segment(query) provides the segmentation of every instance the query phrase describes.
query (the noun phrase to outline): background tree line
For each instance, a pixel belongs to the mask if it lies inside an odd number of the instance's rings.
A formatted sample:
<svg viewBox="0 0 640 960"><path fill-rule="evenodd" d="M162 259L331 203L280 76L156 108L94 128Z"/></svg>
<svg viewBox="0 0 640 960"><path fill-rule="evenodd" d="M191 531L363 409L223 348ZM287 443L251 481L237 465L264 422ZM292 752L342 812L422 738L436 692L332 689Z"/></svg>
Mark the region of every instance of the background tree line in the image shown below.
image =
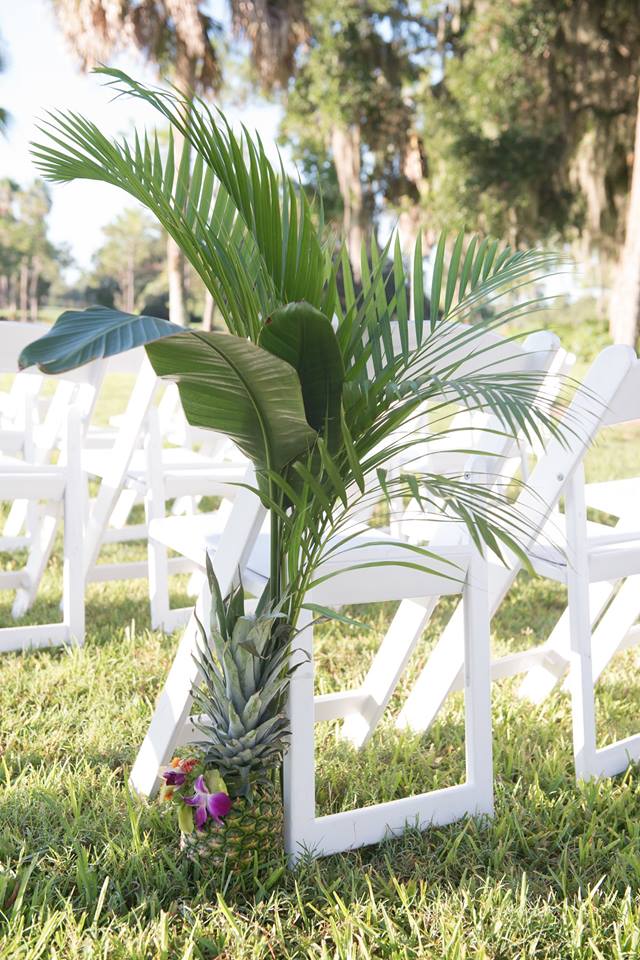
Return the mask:
<svg viewBox="0 0 640 960"><path fill-rule="evenodd" d="M506 238L515 246L535 243L570 244L582 258L596 257L616 294L610 298L611 331L618 341L636 343L640 322L640 137L638 126L640 83L640 23L637 0L335 0L219 0L217 6L195 0L52 0L62 28L84 69L106 61L124 47L136 48L180 89L220 100L232 87L278 101L284 110L280 134L305 183L322 191L325 214L343 227L356 276L363 232L372 225L383 234L396 222L406 252L421 229L426 247L441 227L472 229ZM187 322L189 312L212 314L210 301L196 288L177 249L168 242L166 268L159 251L164 241L150 224L128 222L110 227L86 286L111 291L121 302L139 306L142 290L165 297L168 312L176 322Z"/></svg>

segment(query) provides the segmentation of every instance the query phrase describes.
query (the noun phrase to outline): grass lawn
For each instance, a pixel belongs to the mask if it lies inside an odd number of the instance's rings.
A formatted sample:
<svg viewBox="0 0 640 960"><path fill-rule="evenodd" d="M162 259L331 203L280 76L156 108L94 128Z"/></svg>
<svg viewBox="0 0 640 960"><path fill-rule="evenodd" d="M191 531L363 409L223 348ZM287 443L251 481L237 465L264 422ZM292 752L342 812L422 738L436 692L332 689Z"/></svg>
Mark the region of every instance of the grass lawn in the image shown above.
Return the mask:
<svg viewBox="0 0 640 960"><path fill-rule="evenodd" d="M372 958L554 958L640 958L640 775L635 767L616 779L577 787L573 778L569 702L559 691L538 709L520 702L515 695L516 680L498 682L493 689L496 815L492 822L467 821L421 834L415 831L375 847L300 865L296 872L273 873L275 862L259 877L258 895L245 893L224 878L198 878L180 861L174 824L158 806L137 802L127 790L127 776L175 648L176 638L150 631L145 582L94 584L88 589L86 647L0 658L0 957L12 960L47 958L211 958ZM360 756L338 740L333 724L317 730L318 806L323 813L457 782L463 770L462 697L451 697L437 724L424 736L399 735L391 719L437 632L437 622L430 630L371 745ZM545 639L565 604L564 589L522 575L492 625L496 651L512 651ZM364 673L394 608L366 609L371 632L331 624L318 631L318 690L324 692L357 682ZM640 649L620 654L598 684L600 742L640 730ZM589 478L640 473L640 430L630 427L602 441L588 458ZM54 560L32 619L56 616L60 559ZM11 595L0 592L0 624L9 623ZM124 395L123 384L114 383L108 407ZM127 546L127 556L144 555L143 546Z"/></svg>

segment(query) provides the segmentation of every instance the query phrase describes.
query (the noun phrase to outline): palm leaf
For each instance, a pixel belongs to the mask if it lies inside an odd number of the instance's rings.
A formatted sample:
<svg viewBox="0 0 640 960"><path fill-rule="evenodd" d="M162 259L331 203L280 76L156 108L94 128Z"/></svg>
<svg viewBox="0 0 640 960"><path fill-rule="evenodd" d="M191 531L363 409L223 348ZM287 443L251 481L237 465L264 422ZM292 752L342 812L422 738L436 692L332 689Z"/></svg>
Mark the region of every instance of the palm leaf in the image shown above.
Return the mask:
<svg viewBox="0 0 640 960"><path fill-rule="evenodd" d="M289 304L275 311L267 320L260 333L258 343L271 353L282 358L297 371L301 384L307 421L317 432L327 436L330 447L334 448L340 437L340 416L344 375L342 358L337 340L330 322L325 315L305 302Z"/></svg>
<svg viewBox="0 0 640 960"><path fill-rule="evenodd" d="M184 332L170 339L150 344L147 350L152 365L157 375L177 383L187 419L193 425L214 429L227 435L260 467L264 466L277 470L296 457L303 455L316 439L316 433L306 421L300 382L295 371L289 364L247 340L220 333Z"/></svg>
<svg viewBox="0 0 640 960"><path fill-rule="evenodd" d="M134 315L104 306L94 306L82 311L67 311L62 314L48 333L27 346L20 355L20 369L36 364L44 373L55 374L65 372L100 358L106 358L120 353L182 332L182 328L166 320L144 315Z"/></svg>

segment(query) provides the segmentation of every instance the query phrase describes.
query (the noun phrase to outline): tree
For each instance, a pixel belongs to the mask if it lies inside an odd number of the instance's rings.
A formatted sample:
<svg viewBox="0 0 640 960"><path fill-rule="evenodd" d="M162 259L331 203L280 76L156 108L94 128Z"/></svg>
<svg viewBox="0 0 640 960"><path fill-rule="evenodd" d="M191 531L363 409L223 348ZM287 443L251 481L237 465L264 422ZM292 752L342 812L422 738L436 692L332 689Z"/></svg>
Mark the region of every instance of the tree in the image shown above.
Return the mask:
<svg viewBox="0 0 640 960"><path fill-rule="evenodd" d="M0 107L0 134L5 134L7 127L9 119L8 111L4 107ZM4 61L0 51L0 73L4 71L5 66Z"/></svg>
<svg viewBox="0 0 640 960"><path fill-rule="evenodd" d="M375 2L364 8L360 0L346 0L338 5L327 0L309 0L305 5L310 39L300 53L295 83L289 92L284 129L298 158L315 157L321 170L329 153L334 163L342 202L343 230L354 273L359 280L361 240L383 200L387 205L406 211L417 204L424 175L420 140L415 126L413 92L424 58L432 51L437 30L436 19L416 16L410 5L400 0L390 3ZM415 238L416 231L408 217L403 222L408 241Z"/></svg>
<svg viewBox="0 0 640 960"><path fill-rule="evenodd" d="M113 4L105 0L53 0L63 32L77 54L84 70L107 61L117 51L129 46L139 49L147 59L169 75L181 94L190 97L194 91L204 94L217 91L221 82L219 61L213 41L218 25L203 12L201 0L125 0ZM170 316L174 322L183 326L187 323L184 256L170 236L167 241Z"/></svg>
<svg viewBox="0 0 640 960"><path fill-rule="evenodd" d="M19 314L22 320L37 320L40 300L60 271L69 261L66 251L53 245L48 237L47 220L51 205L49 191L41 179L24 188L20 188L15 182L6 179L0 182L0 307Z"/></svg>
<svg viewBox="0 0 640 960"><path fill-rule="evenodd" d="M610 328L616 342L636 346L640 331L640 91L636 115L636 124L631 183L627 211L625 237L619 268L619 276L612 292L610 310Z"/></svg>
<svg viewBox="0 0 640 960"><path fill-rule="evenodd" d="M419 76L421 62L434 46L438 19L415 14L415 5L399 0L389 3L377 0L364 6L360 0L345 0L338 4L325 0L273 0L267 5L254 2L233 3L235 28L251 42L251 64L265 92L283 91L286 104L284 131L307 183L327 189L330 213L336 213L334 187L338 186L343 230L356 279L360 274L361 236L378 211L381 199L406 213L400 222L408 241L418 232L410 212L415 208L423 182L422 153L413 117L412 89ZM331 160L335 167L335 177L328 171Z"/></svg>
<svg viewBox="0 0 640 960"><path fill-rule="evenodd" d="M89 282L96 287L109 290L109 279L116 280L118 295L118 304L123 310L131 312L142 307L141 299L147 287L163 270L163 235L155 222L145 211L137 209L126 209L116 217L112 223L103 228L104 243L95 254L92 273Z"/></svg>
<svg viewBox="0 0 640 960"><path fill-rule="evenodd" d="M639 87L640 31L635 0L467 0L450 6L444 22L443 62L424 89L422 104L429 182L423 198L426 214L434 223L458 226L473 223L488 233L507 236L516 245L559 237L598 249L604 259L616 259L625 235L625 216L633 163L633 147ZM637 318L623 333L612 323L615 339L636 342ZM632 269L633 252L623 258L623 273ZM628 289L634 286L620 280L617 287Z"/></svg>

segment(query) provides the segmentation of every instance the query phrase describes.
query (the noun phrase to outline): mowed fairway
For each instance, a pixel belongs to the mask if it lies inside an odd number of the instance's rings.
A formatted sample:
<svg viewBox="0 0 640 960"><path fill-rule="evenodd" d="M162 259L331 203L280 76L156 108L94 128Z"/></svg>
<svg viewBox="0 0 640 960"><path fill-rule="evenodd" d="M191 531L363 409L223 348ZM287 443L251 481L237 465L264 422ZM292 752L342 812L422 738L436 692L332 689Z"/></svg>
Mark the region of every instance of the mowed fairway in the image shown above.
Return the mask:
<svg viewBox="0 0 640 960"><path fill-rule="evenodd" d="M277 861L256 877L257 893L237 888L225 877L197 877L180 861L175 825L158 806L142 804L130 796L126 778L173 654L177 638L150 631L145 582L92 584L87 591L87 635L85 648L5 656L0 659L0 957L12 958L273 958L531 958L632 958L640 956L640 776L635 767L614 780L576 787L573 776L568 698L558 691L539 709L518 701L515 680L494 685L496 816L491 823L469 821L421 834L415 831L373 848L300 865L294 873L282 872ZM463 771L462 696L451 697L435 726L424 736L398 735L391 720L450 608L444 606L413 660L385 721L360 756L339 741L331 724L317 731L318 806L321 812L335 811L457 782ZM318 690L324 692L360 681L394 608L352 608L374 626L369 632L333 623L317 630ZM523 574L492 625L496 652L513 651L545 639L565 604L564 590ZM619 654L598 687L600 743L640 730L640 650ZM640 430L630 427L600 442L588 458L589 479L640 474ZM32 621L55 618L59 600L60 562L53 560ZM123 558L145 557L143 543L104 551ZM0 623L9 624L11 595L0 592ZM114 383L109 403L121 408L125 385ZM187 602L183 582L177 582L174 602ZM2 555L4 569L16 560Z"/></svg>

